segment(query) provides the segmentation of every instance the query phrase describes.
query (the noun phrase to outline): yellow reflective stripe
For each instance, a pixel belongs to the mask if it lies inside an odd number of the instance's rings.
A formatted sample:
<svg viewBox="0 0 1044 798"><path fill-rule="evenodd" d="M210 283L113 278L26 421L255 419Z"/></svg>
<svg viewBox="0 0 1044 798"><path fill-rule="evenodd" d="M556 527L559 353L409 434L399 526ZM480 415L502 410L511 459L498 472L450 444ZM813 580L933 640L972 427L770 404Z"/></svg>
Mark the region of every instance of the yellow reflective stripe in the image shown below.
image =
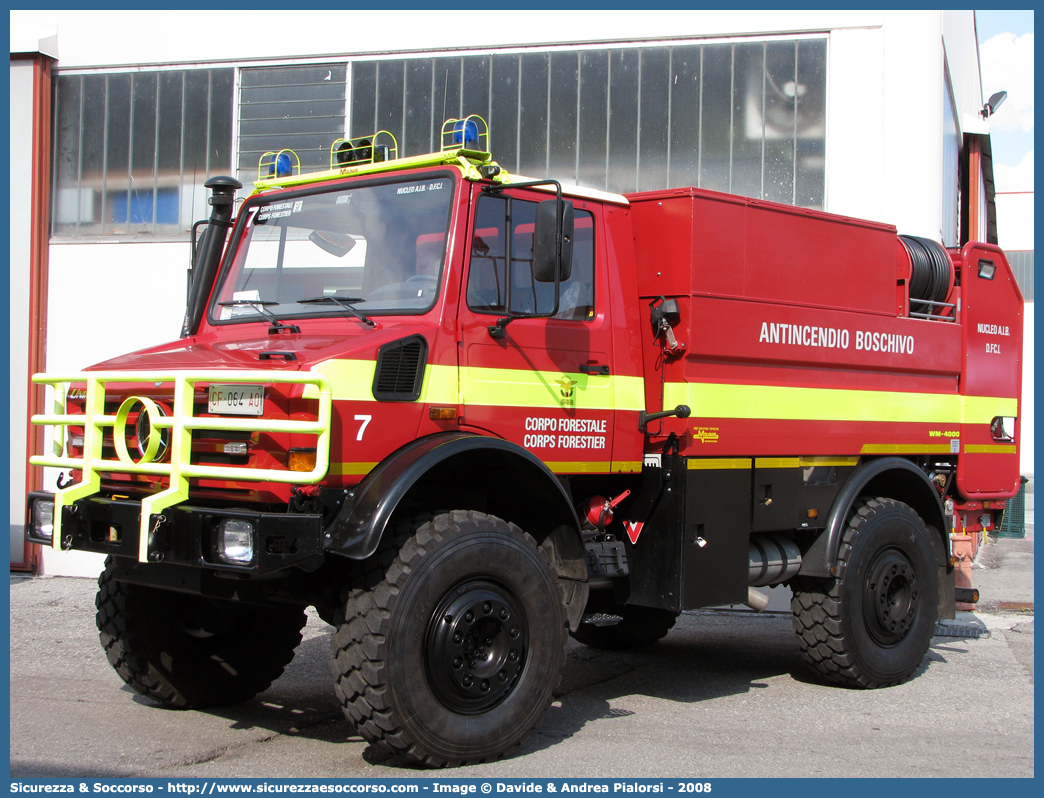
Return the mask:
<svg viewBox="0 0 1044 798"><path fill-rule="evenodd" d="M687 470L724 470L747 469L751 468L752 462L750 458L711 458L707 459L701 458L693 458L688 460L687 465Z"/></svg>
<svg viewBox="0 0 1044 798"><path fill-rule="evenodd" d="M1018 417L1018 400L1014 398L1005 398L970 396L964 398L964 423L991 423L994 417Z"/></svg>
<svg viewBox="0 0 1044 798"><path fill-rule="evenodd" d="M334 401L355 401L372 402L376 401L372 393L376 364L373 360L336 359L317 363L310 371L322 374L331 384ZM457 370L455 366L431 364L426 366L418 402L448 405L456 405L459 401L457 389ZM306 386L303 398L314 398L318 395L315 386Z"/></svg>
<svg viewBox="0 0 1044 798"><path fill-rule="evenodd" d="M597 473L640 472L642 468L642 461L593 462L583 461L546 461L545 465L554 473ZM351 476L365 476L377 466L378 462L343 462L345 463L331 463L329 471L330 475Z"/></svg>
<svg viewBox="0 0 1044 798"><path fill-rule="evenodd" d="M1017 454L1017 446L1013 444L978 445L972 444L964 447L965 453L973 453L980 454L985 453L1008 454Z"/></svg>
<svg viewBox="0 0 1044 798"><path fill-rule="evenodd" d="M474 406L527 407L549 409L574 408L578 410L625 410L638 411L645 408L644 378L628 376L609 376L529 370L468 367L461 369L461 392L464 404ZM564 396L563 392L572 392L572 396Z"/></svg>
<svg viewBox="0 0 1044 798"><path fill-rule="evenodd" d="M464 405L479 406L520 407L549 409L616 410L614 381L638 379L634 378L530 370L469 367L461 369L461 392ZM641 409L641 407L627 407L622 409Z"/></svg>
<svg viewBox="0 0 1044 798"><path fill-rule="evenodd" d="M645 389L644 378L619 375L611 377L615 395L615 410L623 410L640 411L645 409Z"/></svg>
<svg viewBox="0 0 1044 798"><path fill-rule="evenodd" d="M644 379L640 377L590 375L579 373L548 372L523 369L461 367L459 394L457 380L458 370L456 366L429 364L426 368L418 403L558 409L565 407L581 410L627 410L638 411L644 409ZM325 376L332 387L334 401L373 402L372 388L375 372L375 362L371 360L334 359L316 364L311 370ZM315 388L307 386L304 398L312 398Z"/></svg>
<svg viewBox="0 0 1044 798"><path fill-rule="evenodd" d="M313 366L311 371L323 375L330 385L334 401L375 401L371 391L377 363L373 360L346 360L337 359L321 362ZM318 389L312 386L306 386L303 398L315 398L318 394Z"/></svg>
<svg viewBox="0 0 1044 798"><path fill-rule="evenodd" d="M332 463L330 467L330 474L344 476L365 476L377 466L378 462L346 462L342 463Z"/></svg>
<svg viewBox="0 0 1044 798"><path fill-rule="evenodd" d="M455 405L461 403L458 391L457 370L456 366L449 366L430 364L426 367L418 402L445 405Z"/></svg>
<svg viewBox="0 0 1044 798"><path fill-rule="evenodd" d="M611 467L613 473L633 473L640 472L643 467L643 461L613 461Z"/></svg>
<svg viewBox="0 0 1044 798"><path fill-rule="evenodd" d="M730 418L737 419L945 423L990 423L995 416L1017 416L1018 402L1015 398L973 397L945 394L753 385L698 383L667 383L664 392L664 407L688 404L693 418Z"/></svg>
<svg viewBox="0 0 1044 798"><path fill-rule="evenodd" d="M799 458L755 458L755 467L764 469L769 468L795 468L802 467Z"/></svg>
<svg viewBox="0 0 1044 798"><path fill-rule="evenodd" d="M610 471L611 463L607 461L596 462L576 461L544 461L546 466L554 473L606 473Z"/></svg>
<svg viewBox="0 0 1044 798"><path fill-rule="evenodd" d="M915 445L911 444L864 444L861 448L861 454L950 454L951 450L948 444Z"/></svg>
<svg viewBox="0 0 1044 798"><path fill-rule="evenodd" d="M822 466L857 466L859 461L859 457L849 457L804 456L800 457L778 458L755 458L755 468L802 468Z"/></svg>
<svg viewBox="0 0 1044 798"><path fill-rule="evenodd" d="M849 466L857 466L859 463L859 457L799 457L799 467L834 466L844 467Z"/></svg>

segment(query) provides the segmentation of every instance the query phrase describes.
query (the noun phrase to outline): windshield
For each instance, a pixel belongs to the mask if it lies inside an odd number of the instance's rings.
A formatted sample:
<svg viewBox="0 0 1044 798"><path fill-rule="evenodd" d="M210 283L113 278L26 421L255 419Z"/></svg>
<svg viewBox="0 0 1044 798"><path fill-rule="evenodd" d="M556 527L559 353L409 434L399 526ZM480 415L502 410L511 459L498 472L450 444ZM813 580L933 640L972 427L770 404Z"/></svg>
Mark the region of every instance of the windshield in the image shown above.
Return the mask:
<svg viewBox="0 0 1044 798"><path fill-rule="evenodd" d="M347 187L316 193L278 196L243 209L247 219L231 265L225 269L210 315L212 321L243 321L269 318L344 315L357 318L401 313L420 314L434 306L444 259L454 180L448 175L428 175L423 179Z"/></svg>

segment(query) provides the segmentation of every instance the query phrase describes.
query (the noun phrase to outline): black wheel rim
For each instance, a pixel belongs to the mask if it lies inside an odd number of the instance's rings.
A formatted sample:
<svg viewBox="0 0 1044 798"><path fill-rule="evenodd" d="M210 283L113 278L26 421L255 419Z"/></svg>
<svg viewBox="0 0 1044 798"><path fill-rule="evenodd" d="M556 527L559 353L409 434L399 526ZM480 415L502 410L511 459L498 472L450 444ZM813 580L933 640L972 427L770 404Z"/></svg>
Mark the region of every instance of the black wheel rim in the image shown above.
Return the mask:
<svg viewBox="0 0 1044 798"><path fill-rule="evenodd" d="M918 606L918 589L915 571L912 564L901 550L890 548L877 553L868 570L863 589L863 614L867 629L871 637L877 644L887 647L895 646L905 638L913 624Z"/></svg>
<svg viewBox="0 0 1044 798"><path fill-rule="evenodd" d="M529 635L524 612L512 593L499 585L485 580L471 580L455 587L441 601L430 620L425 641L425 665L428 681L435 695L448 709L461 714L477 714L487 711L505 700L517 684L526 662Z"/></svg>

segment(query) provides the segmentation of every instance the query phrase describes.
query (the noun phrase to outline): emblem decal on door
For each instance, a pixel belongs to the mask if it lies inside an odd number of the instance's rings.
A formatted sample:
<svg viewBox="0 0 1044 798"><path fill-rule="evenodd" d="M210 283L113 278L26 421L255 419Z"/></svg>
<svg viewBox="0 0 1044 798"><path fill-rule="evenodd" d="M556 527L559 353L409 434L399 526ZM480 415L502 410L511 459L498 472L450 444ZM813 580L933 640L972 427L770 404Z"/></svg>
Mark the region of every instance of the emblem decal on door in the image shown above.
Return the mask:
<svg viewBox="0 0 1044 798"><path fill-rule="evenodd" d="M560 393L559 403L564 407L575 407L575 402L574 389L578 382L567 376L563 376L562 378L555 381L560 387L559 395Z"/></svg>

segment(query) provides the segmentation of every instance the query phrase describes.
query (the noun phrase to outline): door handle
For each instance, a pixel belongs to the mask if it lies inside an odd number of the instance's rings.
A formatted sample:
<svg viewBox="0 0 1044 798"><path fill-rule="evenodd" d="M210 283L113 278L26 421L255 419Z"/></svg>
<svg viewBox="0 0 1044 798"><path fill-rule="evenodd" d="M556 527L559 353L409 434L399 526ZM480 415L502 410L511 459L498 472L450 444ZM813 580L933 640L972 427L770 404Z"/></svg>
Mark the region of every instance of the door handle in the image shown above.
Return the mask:
<svg viewBox="0 0 1044 798"><path fill-rule="evenodd" d="M591 375L601 375L608 376L610 373L610 369L608 365L590 364L581 364L578 369L583 373Z"/></svg>

